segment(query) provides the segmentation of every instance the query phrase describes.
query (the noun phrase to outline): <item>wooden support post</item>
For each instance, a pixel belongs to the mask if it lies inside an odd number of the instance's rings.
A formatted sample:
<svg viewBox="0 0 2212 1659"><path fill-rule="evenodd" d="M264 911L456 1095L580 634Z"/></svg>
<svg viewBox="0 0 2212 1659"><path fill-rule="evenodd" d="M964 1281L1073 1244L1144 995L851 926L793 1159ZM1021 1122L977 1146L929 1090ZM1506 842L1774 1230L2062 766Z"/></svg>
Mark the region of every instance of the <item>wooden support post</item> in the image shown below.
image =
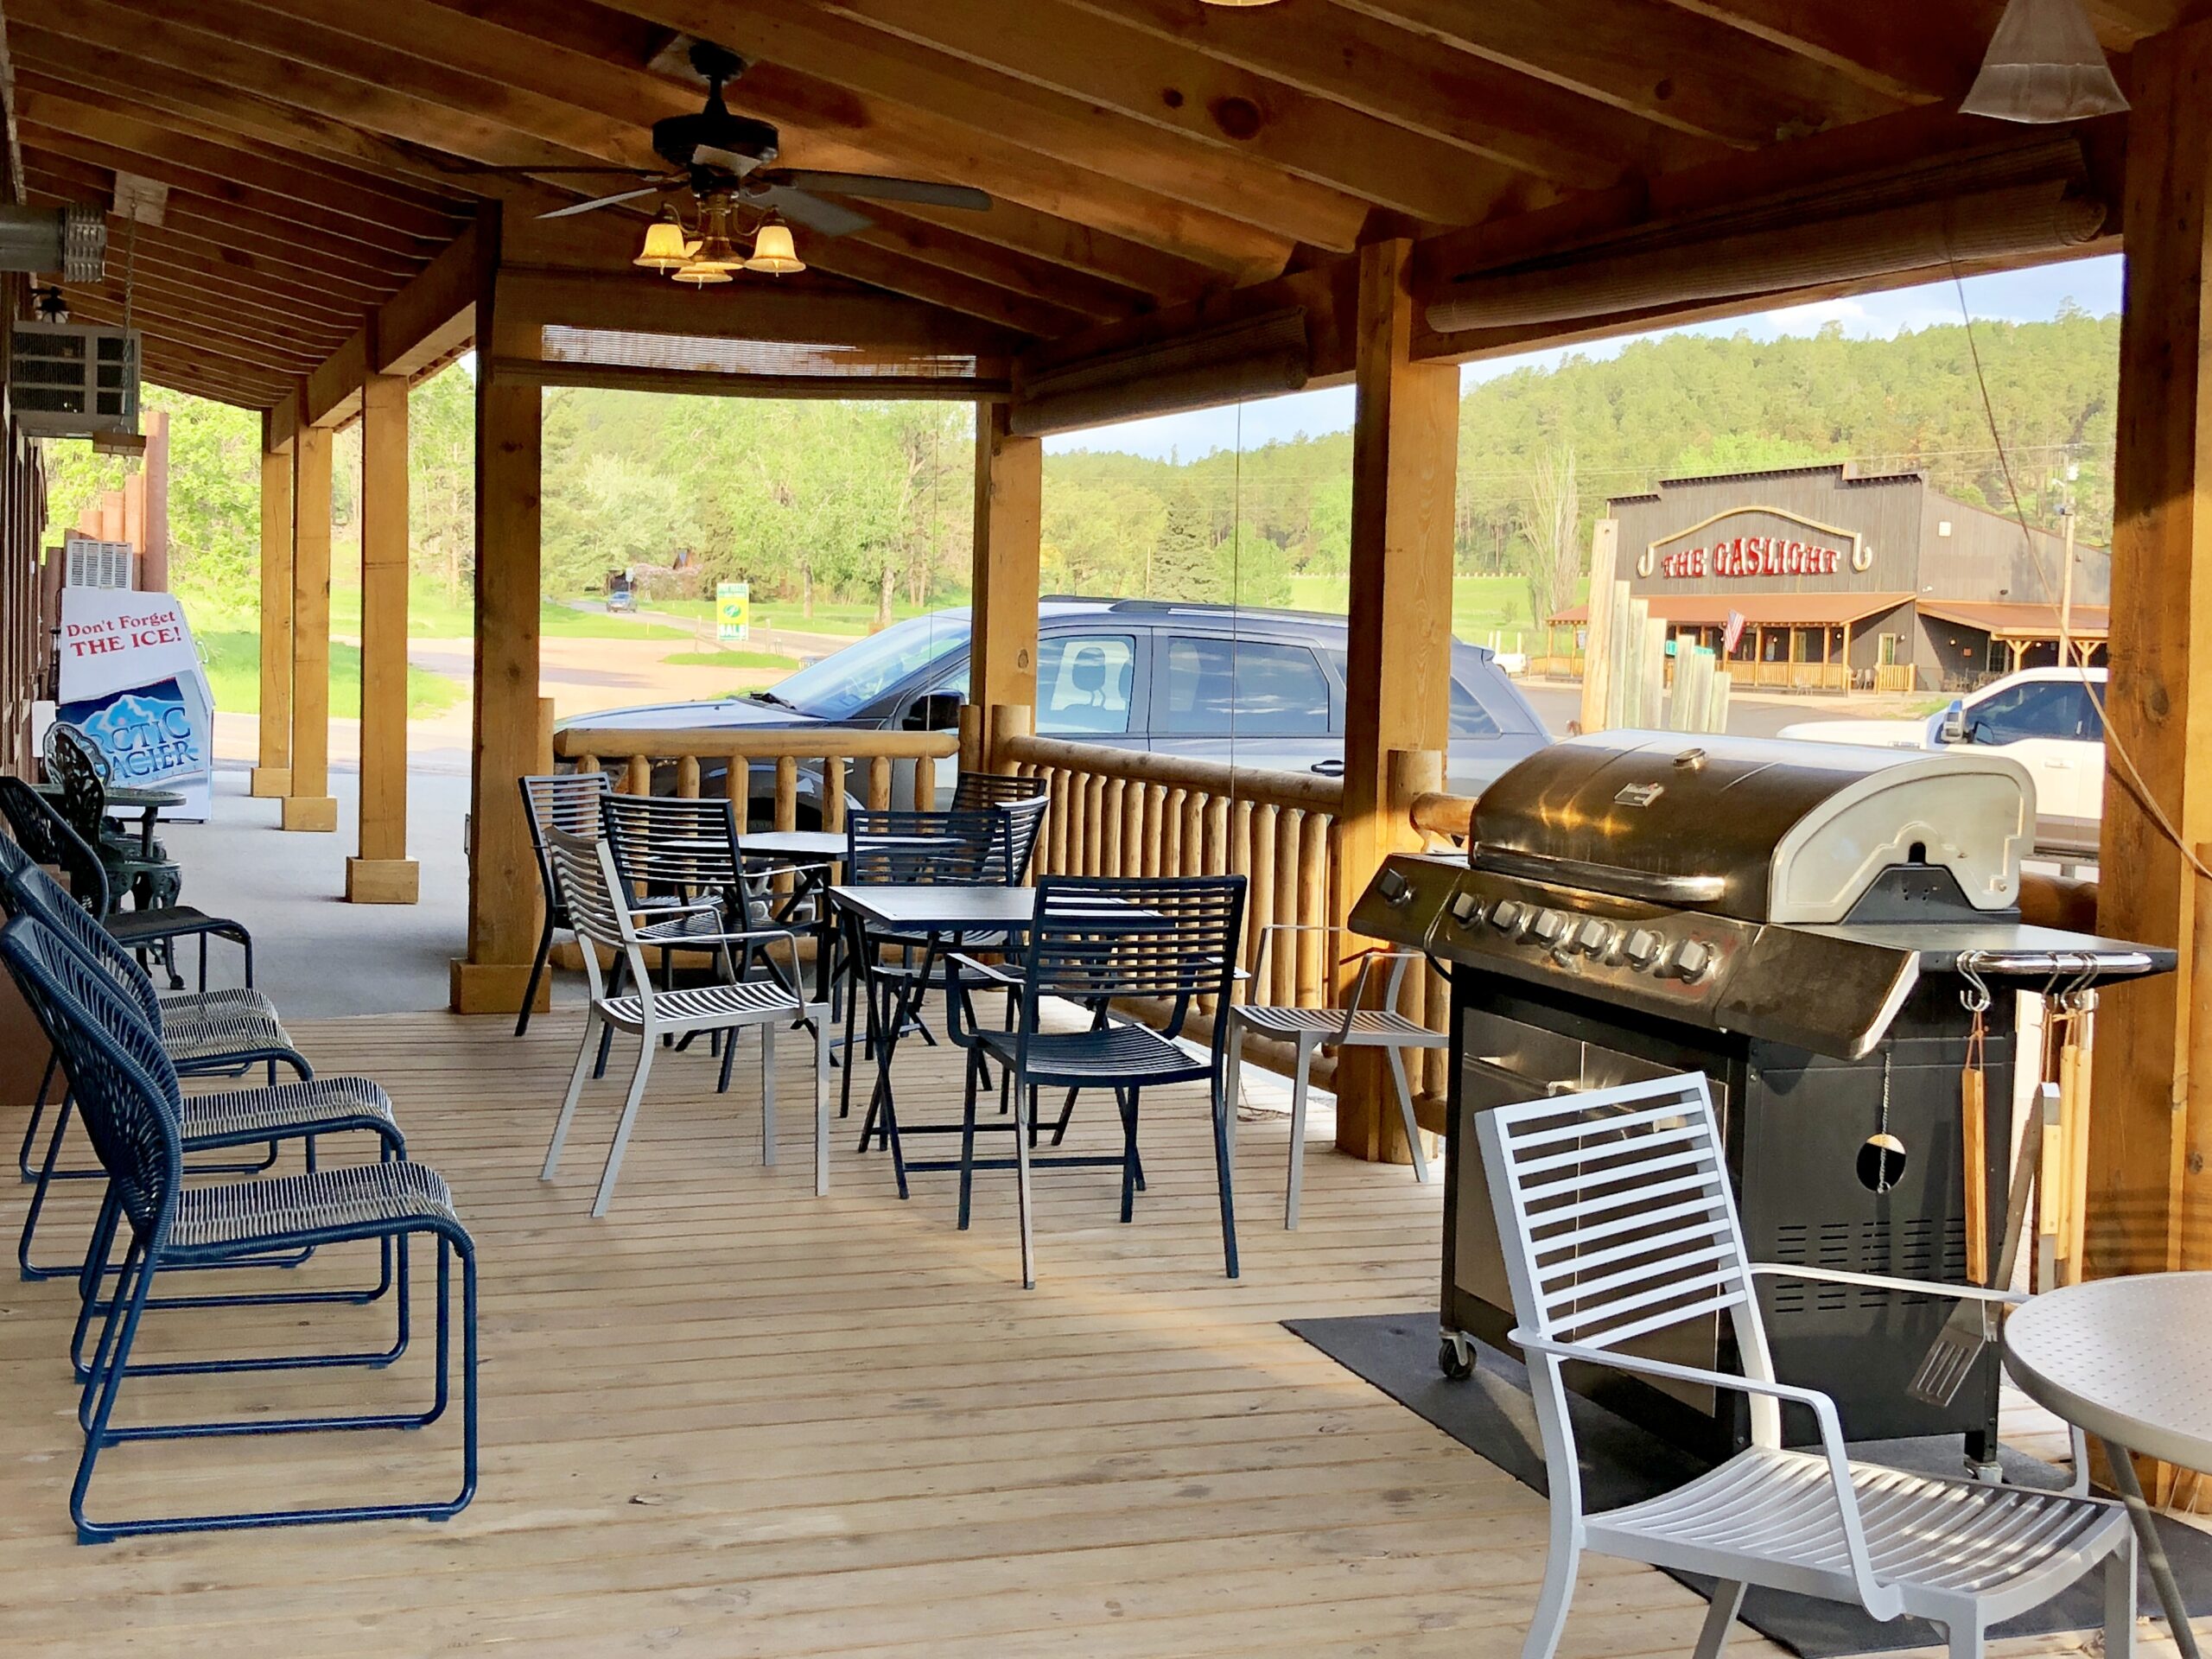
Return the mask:
<svg viewBox="0 0 2212 1659"><path fill-rule="evenodd" d="M260 601L258 731L258 763L251 775L250 793L259 798L283 798L291 791L291 733L294 490L292 440L286 439L279 448L263 449L260 470Z"/></svg>
<svg viewBox="0 0 2212 1659"><path fill-rule="evenodd" d="M1619 527L1618 519L1600 519L1594 526L1580 716L1581 730L1587 734L1605 728L1609 681L1615 665L1608 650L1611 639Z"/></svg>
<svg viewBox="0 0 2212 1659"><path fill-rule="evenodd" d="M519 1006L540 924L542 899L517 781L535 768L539 753L539 626L541 550L542 391L536 381L493 371L480 354L477 391L476 588L473 764L467 955L451 964L450 1003L455 1013L513 1013ZM492 359L538 356L541 330L532 320L504 313L499 305L497 214L478 222L484 259L477 310L478 341L492 343Z"/></svg>
<svg viewBox="0 0 2212 1659"><path fill-rule="evenodd" d="M414 904L419 898L419 866L407 856L408 630L409 575L408 383L404 376L370 375L364 383L362 405L362 600L360 757L358 854L346 863L346 898L356 903Z"/></svg>
<svg viewBox="0 0 2212 1659"><path fill-rule="evenodd" d="M2189 848L2212 841L2212 333L2202 306L2212 272L2212 24L2199 23L2164 35L2137 52L2125 181L2128 253L2120 346L2107 710L2110 741L2101 843L2100 933L2179 949L2177 974L2115 986L2103 994L2094 1073L2086 1267L2091 1276L2212 1267L2212 1004L2196 982L2212 971L2212 884L2199 877L2137 793L2145 791Z"/></svg>
<svg viewBox="0 0 2212 1659"><path fill-rule="evenodd" d="M1366 245L1359 253L1344 801L1332 919L1341 925L1388 853L1421 844L1391 791L1391 751L1447 748L1459 376L1454 365L1413 361L1408 349L1416 318L1410 283L1411 243L1399 239ZM1352 1049L1338 1058L1337 1147L1357 1158L1401 1162L1411 1160L1379 1051ZM1351 989L1351 972L1332 969L1338 998Z"/></svg>
<svg viewBox="0 0 2212 1659"><path fill-rule="evenodd" d="M331 429L310 426L301 429L294 442L294 547L292 597L292 716L290 789L281 806L281 828L289 831L333 833L336 828L336 804L328 788L332 432Z"/></svg>
<svg viewBox="0 0 2212 1659"><path fill-rule="evenodd" d="M1041 440L1010 435L1007 404L978 405L971 586L973 629L969 694L970 702L988 710L1002 704L1029 706L1035 704L1041 523ZM1000 770L995 734L990 734L987 766Z"/></svg>

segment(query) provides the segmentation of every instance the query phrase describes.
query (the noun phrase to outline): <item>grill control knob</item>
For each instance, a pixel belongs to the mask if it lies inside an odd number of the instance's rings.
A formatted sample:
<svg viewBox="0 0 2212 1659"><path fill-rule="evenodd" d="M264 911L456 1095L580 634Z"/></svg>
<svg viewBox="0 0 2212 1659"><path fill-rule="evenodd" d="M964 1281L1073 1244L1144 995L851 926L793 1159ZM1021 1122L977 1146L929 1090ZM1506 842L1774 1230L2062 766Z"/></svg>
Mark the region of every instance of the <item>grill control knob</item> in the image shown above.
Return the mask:
<svg viewBox="0 0 2212 1659"><path fill-rule="evenodd" d="M1574 947L1593 957L1602 957L1611 948L1617 936L1616 930L1609 925L1595 918L1587 918L1573 931L1572 943Z"/></svg>
<svg viewBox="0 0 2212 1659"><path fill-rule="evenodd" d="M1687 982L1694 982L1705 976L1712 969L1716 956L1713 947L1699 940L1684 941L1676 952L1673 966L1675 974Z"/></svg>
<svg viewBox="0 0 2212 1659"><path fill-rule="evenodd" d="M1542 910L1538 912L1530 930L1539 943L1549 946L1558 944L1567 932L1571 925L1570 918L1556 911Z"/></svg>
<svg viewBox="0 0 2212 1659"><path fill-rule="evenodd" d="M1479 901L1471 893L1462 893L1455 896L1448 907L1450 915L1462 928L1471 928L1482 919L1483 908Z"/></svg>
<svg viewBox="0 0 2212 1659"><path fill-rule="evenodd" d="M1650 929L1635 929L1629 933L1623 947L1624 957L1631 966L1639 969L1649 968L1660 957L1664 943L1661 935Z"/></svg>
<svg viewBox="0 0 2212 1659"><path fill-rule="evenodd" d="M1501 931L1510 933L1516 931L1528 910L1527 906L1510 899L1501 901L1492 907L1490 916L1491 922Z"/></svg>

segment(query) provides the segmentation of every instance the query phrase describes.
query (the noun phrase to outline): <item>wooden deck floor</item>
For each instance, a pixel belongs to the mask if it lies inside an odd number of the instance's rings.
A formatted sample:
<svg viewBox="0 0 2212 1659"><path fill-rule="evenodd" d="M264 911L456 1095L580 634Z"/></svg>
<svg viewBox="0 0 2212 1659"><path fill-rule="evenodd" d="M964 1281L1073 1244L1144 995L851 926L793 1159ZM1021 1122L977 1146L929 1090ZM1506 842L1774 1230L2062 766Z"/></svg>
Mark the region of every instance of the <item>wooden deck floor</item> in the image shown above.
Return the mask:
<svg viewBox="0 0 2212 1659"><path fill-rule="evenodd" d="M972 1232L954 1230L952 1178L919 1175L911 1203L896 1200L884 1159L838 1147L830 1198L814 1200L799 1044L786 1043L780 1166L761 1168L752 1089L716 1098L703 1054L660 1064L610 1218L586 1215L619 1095L613 1079L588 1095L560 1182L536 1174L575 1039L575 1018L548 1018L517 1043L495 1022L424 1015L323 1022L302 1033L320 1068L374 1074L391 1090L417 1156L448 1174L483 1255L483 1473L478 1501L458 1519L76 1546L64 1510L78 1442L62 1355L72 1293L60 1284L10 1285L0 1300L0 1648L11 1654L413 1655L510 1648L535 1656L1130 1656L1345 1654L1484 1659L1516 1654L1541 1568L1546 1508L1536 1496L1279 1328L1287 1317L1431 1306L1440 1198L1406 1174L1313 1153L1300 1232L1280 1228L1283 1122L1246 1122L1240 1137L1245 1277L1223 1279L1204 1116L1189 1099L1147 1103L1147 1193L1124 1229L1110 1171L1040 1175L1040 1288L1019 1288L1010 1177L985 1188ZM95 1499L105 1510L291 1499L342 1483L374 1497L438 1490L452 1480L458 1432L450 1421L425 1432L120 1447ZM1590 1657L1688 1652L1704 1604L1654 1571L1595 1560L1585 1567L1565 1651ZM427 1377L419 1354L388 1372L141 1384L124 1414L289 1410L302 1400L418 1397ZM203 1341L297 1343L296 1318L177 1313L153 1338L180 1353ZM954 1068L912 1046L901 1059L907 1119L947 1112ZM320 1317L368 1335L367 1313ZM2073 1653L2069 1639L1999 1651ZM1732 1652L1780 1653L1745 1634Z"/></svg>

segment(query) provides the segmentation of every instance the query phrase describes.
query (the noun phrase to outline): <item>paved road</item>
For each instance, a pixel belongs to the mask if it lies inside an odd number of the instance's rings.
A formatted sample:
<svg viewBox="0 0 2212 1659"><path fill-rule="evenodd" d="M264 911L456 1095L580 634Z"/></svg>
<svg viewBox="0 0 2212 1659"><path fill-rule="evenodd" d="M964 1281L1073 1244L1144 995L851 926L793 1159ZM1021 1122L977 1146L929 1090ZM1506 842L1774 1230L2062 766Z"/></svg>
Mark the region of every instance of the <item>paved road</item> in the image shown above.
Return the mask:
<svg viewBox="0 0 2212 1659"><path fill-rule="evenodd" d="M1733 735L1762 737L1777 735L1786 725L1815 720L1892 717L1898 711L1889 702L1859 697L1847 702L1835 697L1738 697L1731 698L1729 731ZM1568 721L1580 717L1580 688L1577 683L1522 681L1519 686L1554 736L1565 736Z"/></svg>

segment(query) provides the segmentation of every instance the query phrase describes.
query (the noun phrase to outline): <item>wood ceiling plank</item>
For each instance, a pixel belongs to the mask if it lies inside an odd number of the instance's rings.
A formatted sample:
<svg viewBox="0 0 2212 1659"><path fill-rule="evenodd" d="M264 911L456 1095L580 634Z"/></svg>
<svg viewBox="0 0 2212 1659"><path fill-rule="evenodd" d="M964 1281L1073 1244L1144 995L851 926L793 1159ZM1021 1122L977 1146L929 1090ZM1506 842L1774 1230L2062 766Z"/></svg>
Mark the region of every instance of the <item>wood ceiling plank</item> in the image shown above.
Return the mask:
<svg viewBox="0 0 2212 1659"><path fill-rule="evenodd" d="M971 126L841 87L778 62L754 62L730 95L737 110L779 124L786 163L835 170L888 172L983 186L1005 209L1002 245L1071 265L1158 296L1187 296L1224 274L1241 281L1281 270L1291 250L1288 240L1147 191L1090 168L1070 165ZM430 0L439 10L490 27L480 35L444 34L444 50L465 41L480 60L512 63L517 37L536 48L524 61L568 95L567 74L576 58L597 58L627 76L648 77L658 86L677 84L640 67L676 27L575 0ZM946 224L1002 217L908 207L912 215ZM696 81L683 87L693 109L700 94Z"/></svg>
<svg viewBox="0 0 2212 1659"><path fill-rule="evenodd" d="M140 173L184 192L294 221L301 228L425 257L453 236L461 220L448 218L441 225L428 214L392 207L392 218L372 217L385 211L385 203L357 194L319 189L309 170L242 149L229 150L162 130L157 124L19 86L17 104L24 140L106 167Z"/></svg>
<svg viewBox="0 0 2212 1659"><path fill-rule="evenodd" d="M1015 7L955 3L952 0L821 0L827 10L899 39L1122 114L1216 150L1238 155L1421 220L1452 225L1473 221L1529 188L1529 170L1456 148L1093 13L1039 0Z"/></svg>
<svg viewBox="0 0 2212 1659"><path fill-rule="evenodd" d="M279 365L213 344L195 335L185 336L153 320L140 318L132 322L149 352L158 347L160 354L177 362L195 365L208 372L222 374L239 385L278 389L289 378L289 372ZM68 290L73 308L84 320L111 327L121 327L121 310L95 296L79 296L73 289Z"/></svg>
<svg viewBox="0 0 2212 1659"><path fill-rule="evenodd" d="M1818 64L1657 0L1327 0L1357 14L1398 25L1654 119L1739 148L1753 148L1890 112L1897 105Z"/></svg>
<svg viewBox="0 0 2212 1659"><path fill-rule="evenodd" d="M296 315L318 329L336 329L342 334L357 326L366 308L331 297L320 290L179 248L150 233L143 236L129 257L137 275L202 293L226 303L237 299L251 302L279 315ZM121 251L111 253L110 267L119 271L124 261Z"/></svg>
<svg viewBox="0 0 2212 1659"><path fill-rule="evenodd" d="M131 327L140 330L158 329L165 339L188 340L209 353L292 372L304 372L323 359L321 354L260 334L230 321L219 322L207 315L180 315L185 309L151 303L144 293L133 294L128 310ZM101 285L68 284L66 292L73 315L120 327L127 310L121 284L113 283Z"/></svg>
<svg viewBox="0 0 2212 1659"><path fill-rule="evenodd" d="M1004 76L987 73L938 53L912 48L821 11L805 0L751 0L741 10L711 0L625 0L624 9L692 34L719 39L737 51L858 92L935 115L997 141L1014 144L1287 238L1326 248L1350 248L1366 222L1367 207L1357 199L1237 157L1194 166L1188 146L1126 118ZM989 190L995 183L987 174L965 180Z"/></svg>
<svg viewBox="0 0 2212 1659"><path fill-rule="evenodd" d="M282 298L251 289L221 288L198 275L143 263L134 276L137 290L158 296L173 309L209 310L218 307L261 332L289 328L326 352L341 343L348 332L341 320L306 315L287 307Z"/></svg>
<svg viewBox="0 0 2212 1659"><path fill-rule="evenodd" d="M1669 0L1669 3L1823 66L1886 98L1904 102L1958 102L1970 86L2003 8L2002 0L1951 0L1942 5L1856 4L1847 8L1817 3L1815 0Z"/></svg>
<svg viewBox="0 0 2212 1659"><path fill-rule="evenodd" d="M1627 173L1660 172L1710 157L1713 145L1614 106L1443 45L1430 37L1319 3L1301 6L1291 28L1269 10L1191 5L1185 0L1064 0L1069 3L1327 99L1576 188L1602 188Z"/></svg>
<svg viewBox="0 0 2212 1659"><path fill-rule="evenodd" d="M982 213L900 203L899 212L910 219L931 223L963 235L969 235L1168 303L1193 296L1219 281L1218 276L1198 263L1089 225L1044 213L1001 196L994 196L990 207Z"/></svg>
<svg viewBox="0 0 2212 1659"><path fill-rule="evenodd" d="M838 244L859 243L892 251L921 263L965 275L1080 315L1088 323L1126 317L1152 304L1152 296L1062 266L1047 264L1014 252L991 240L965 233L963 226L943 226L894 211L881 203L869 203L867 211L874 223L868 231L838 239Z"/></svg>

